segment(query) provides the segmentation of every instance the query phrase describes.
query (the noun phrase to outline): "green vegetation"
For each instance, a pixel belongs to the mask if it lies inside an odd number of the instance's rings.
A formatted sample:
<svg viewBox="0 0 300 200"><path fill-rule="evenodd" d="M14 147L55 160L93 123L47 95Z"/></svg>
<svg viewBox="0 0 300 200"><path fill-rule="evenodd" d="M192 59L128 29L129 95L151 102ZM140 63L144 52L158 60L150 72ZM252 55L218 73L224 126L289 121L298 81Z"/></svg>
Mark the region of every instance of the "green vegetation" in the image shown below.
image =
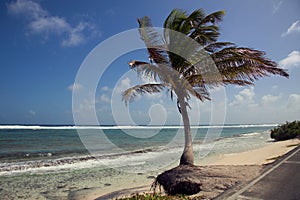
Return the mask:
<svg viewBox="0 0 300 200"><path fill-rule="evenodd" d="M164 196L157 194L135 194L132 196L127 198L115 199L118 200L180 200L178 199L183 200L187 200L191 199L183 195L173 196Z"/></svg>
<svg viewBox="0 0 300 200"><path fill-rule="evenodd" d="M284 124L278 127L271 130L271 138L277 140L275 141L279 141L291 139L298 137L300 137L300 121L295 121L291 122L286 122L286 124Z"/></svg>

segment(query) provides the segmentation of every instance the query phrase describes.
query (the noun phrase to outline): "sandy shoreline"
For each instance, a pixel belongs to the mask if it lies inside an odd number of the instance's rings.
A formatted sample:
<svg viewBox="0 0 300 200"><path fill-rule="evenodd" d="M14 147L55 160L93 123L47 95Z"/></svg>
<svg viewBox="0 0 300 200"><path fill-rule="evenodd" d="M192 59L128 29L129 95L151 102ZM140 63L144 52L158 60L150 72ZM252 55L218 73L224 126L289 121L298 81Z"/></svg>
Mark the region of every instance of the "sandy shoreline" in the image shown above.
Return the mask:
<svg viewBox="0 0 300 200"><path fill-rule="evenodd" d="M201 187L202 191L196 196L202 199L211 199L219 195L226 190L237 184L241 184L249 181L258 176L263 167L263 165L272 163L278 158L286 154L300 144L300 140L298 139L276 142L271 142L265 146L260 148L243 152L231 154L225 154L211 158L208 162L202 163L203 179L203 184ZM83 198L88 200L97 199L99 200L113 198L127 196L134 193L141 193L148 192L151 184L149 183L141 186L131 188L124 186L125 189L116 191L109 193L105 193L102 191L95 189L88 191L78 191L73 193L72 196L75 199L81 199Z"/></svg>
<svg viewBox="0 0 300 200"><path fill-rule="evenodd" d="M70 171L54 172L43 174L30 173L11 176L0 176L0 195L1 199L57 199L110 199L138 192L149 192L152 183L154 179L161 171L133 174L127 173L114 169L110 169L102 167L92 167L94 168L81 169ZM209 158L205 162L195 163L200 166L202 171L201 180L203 184L201 187L202 191L198 195L199 198L212 199L235 185L247 182L258 176L263 167L263 164L275 161L276 158L283 155L294 148L300 143L299 139L280 142L271 142L260 148L244 152L231 154L226 154Z"/></svg>
<svg viewBox="0 0 300 200"><path fill-rule="evenodd" d="M270 142L266 146L256 149L238 153L228 154L224 154L219 156L213 161L206 164L207 165L261 165L270 163L274 162L277 158L285 154L295 148L295 145L299 144L300 140L298 139L292 139L294 140L289 140L277 142Z"/></svg>

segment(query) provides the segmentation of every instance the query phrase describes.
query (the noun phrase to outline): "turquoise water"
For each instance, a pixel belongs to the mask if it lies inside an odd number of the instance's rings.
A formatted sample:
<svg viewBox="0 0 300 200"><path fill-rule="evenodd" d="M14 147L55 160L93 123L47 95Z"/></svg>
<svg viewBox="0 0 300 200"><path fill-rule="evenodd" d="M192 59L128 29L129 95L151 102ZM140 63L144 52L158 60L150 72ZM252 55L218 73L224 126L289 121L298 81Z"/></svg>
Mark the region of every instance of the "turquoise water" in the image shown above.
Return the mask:
<svg viewBox="0 0 300 200"><path fill-rule="evenodd" d="M96 157L105 164L112 166L119 166L121 160L122 166L140 166L141 169L146 166L153 165L161 165L162 167L178 160L182 150L183 142L183 128L179 126L151 127L133 126L115 127L117 126L103 127L42 126L5 126L0 126L0 172L1 167L7 171L13 162L20 166L31 164L25 168L45 166L60 165L88 160L90 155ZM276 126L274 123L269 125L236 125L214 126L193 126L191 129L194 139L194 148L196 159L200 159L206 156L225 153L229 153L246 150L264 145L270 140L269 135L269 130Z"/></svg>

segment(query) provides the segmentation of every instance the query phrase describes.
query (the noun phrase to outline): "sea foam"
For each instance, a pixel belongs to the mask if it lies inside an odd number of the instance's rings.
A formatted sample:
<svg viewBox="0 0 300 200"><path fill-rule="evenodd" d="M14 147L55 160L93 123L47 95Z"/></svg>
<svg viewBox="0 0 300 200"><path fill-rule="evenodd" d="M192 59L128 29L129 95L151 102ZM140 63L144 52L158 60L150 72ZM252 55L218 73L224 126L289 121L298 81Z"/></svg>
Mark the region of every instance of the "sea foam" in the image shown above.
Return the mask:
<svg viewBox="0 0 300 200"><path fill-rule="evenodd" d="M50 129L57 130L61 130L88 129L96 129L105 130L114 129L112 130L119 129L183 129L183 126L172 126L168 125L164 126L116 126L55 126L27 125L0 125L0 129L19 129L40 130L44 130L42 129L48 130L52 130ZM191 126L192 129L204 129L223 128L241 128L262 127L274 127L279 125L277 124L242 124L240 125L209 125Z"/></svg>

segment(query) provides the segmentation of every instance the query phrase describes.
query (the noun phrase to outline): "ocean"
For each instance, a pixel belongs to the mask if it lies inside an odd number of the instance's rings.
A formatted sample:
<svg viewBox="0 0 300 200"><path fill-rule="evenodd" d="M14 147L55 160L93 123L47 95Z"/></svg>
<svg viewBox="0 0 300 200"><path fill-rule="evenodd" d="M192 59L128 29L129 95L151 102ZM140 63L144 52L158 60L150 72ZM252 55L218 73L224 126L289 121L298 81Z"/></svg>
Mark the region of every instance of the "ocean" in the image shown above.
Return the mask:
<svg viewBox="0 0 300 200"><path fill-rule="evenodd" d="M183 147L183 126L100 126L46 126L0 125L0 174L10 174L26 172L56 170L71 170L75 168L83 168L97 166L104 166L132 172L140 172L158 170L178 163ZM193 136L195 159L198 163L214 155L244 151L266 145L270 140L269 133L270 129L275 128L277 124L251 124L247 125L235 125L213 126L204 125L200 126L192 126L191 129Z"/></svg>

